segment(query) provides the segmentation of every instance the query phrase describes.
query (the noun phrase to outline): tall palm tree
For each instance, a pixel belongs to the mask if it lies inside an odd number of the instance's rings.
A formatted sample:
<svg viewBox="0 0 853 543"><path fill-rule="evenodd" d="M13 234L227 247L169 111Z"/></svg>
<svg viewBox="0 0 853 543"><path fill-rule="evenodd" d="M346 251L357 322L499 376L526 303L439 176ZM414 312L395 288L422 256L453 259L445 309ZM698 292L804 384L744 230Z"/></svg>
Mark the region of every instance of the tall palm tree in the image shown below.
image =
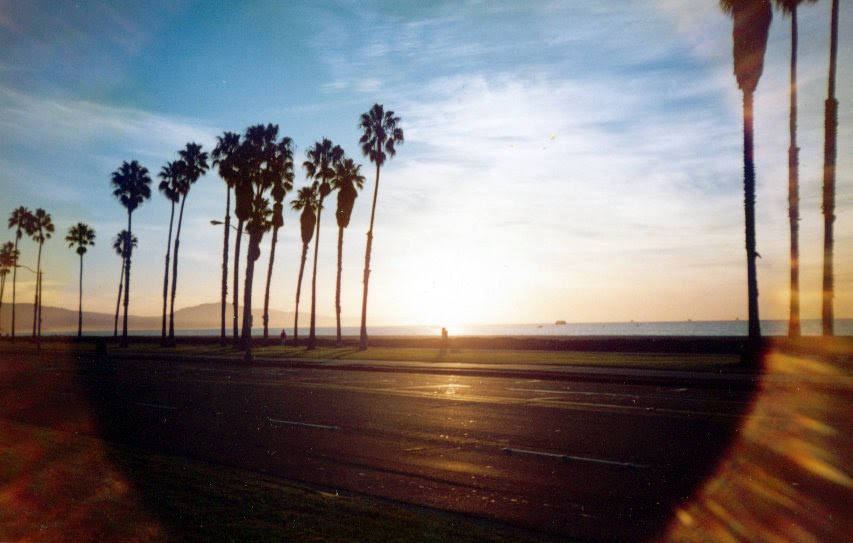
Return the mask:
<svg viewBox="0 0 853 543"><path fill-rule="evenodd" d="M8 273L14 269L17 264L17 255L12 242L6 242L0 249L0 332L2 332L2 305L5 288L5 284Z"/></svg>
<svg viewBox="0 0 853 543"><path fill-rule="evenodd" d="M834 292L833 259L833 229L835 217L835 176L837 147L837 116L838 102L835 96L835 90L838 32L839 4L838 0L832 0L831 12L830 55L829 63L828 94L825 104L825 133L822 207L824 218L824 252L822 298L822 331L824 336L831 336L834 332L834 323L833 300Z"/></svg>
<svg viewBox="0 0 853 543"><path fill-rule="evenodd" d="M302 211L300 218L302 249L296 296L296 302L294 322L294 339L298 339L298 329L299 307L302 279L308 251L309 245L313 237L314 230L316 223L316 210L318 203L318 197L316 189L313 184L301 188L297 194L297 198L291 202L291 208L295 211Z"/></svg>
<svg viewBox="0 0 853 543"><path fill-rule="evenodd" d="M94 246L95 242L95 233L93 229L84 223L77 223L77 225L70 227L64 241L69 242L69 248L76 246L76 251L80 258L79 290L78 303L78 338L82 337L82 290L83 284L82 280L83 272L83 256L87 251L87 246Z"/></svg>
<svg viewBox="0 0 853 543"><path fill-rule="evenodd" d="M211 154L213 161L213 166L217 166L220 175L226 184L226 208L224 222L221 294L221 324L220 343L223 347L226 343L225 319L226 311L229 239L230 227L231 190L235 185L239 173L236 167L235 153L240 144L240 135L227 131L221 136L217 137L217 144ZM236 273L237 269L235 265L235 277L234 314L233 318L235 338L238 317Z"/></svg>
<svg viewBox="0 0 853 543"><path fill-rule="evenodd" d="M355 201L358 195L358 191L364 187L365 177L360 172L360 165L354 163L352 159L346 158L335 166L335 175L332 181L332 189L338 191L337 200L336 218L338 226L337 269L335 305L336 309L336 344L339 348L342 342L341 333L341 286L343 237L344 229L348 227Z"/></svg>
<svg viewBox="0 0 853 543"><path fill-rule="evenodd" d="M177 228L175 236L171 292L169 328L169 344L174 345L175 341L174 330L174 310L176 294L179 249L183 212L190 188L209 168L208 161L208 153L201 151L202 146L193 142L186 144L185 148L179 151L180 158L181 184L180 182L181 203Z"/></svg>
<svg viewBox="0 0 853 543"><path fill-rule="evenodd" d="M15 238L14 251L16 258L20 256L18 248L18 244L24 233L31 236L32 230L33 216L31 211L27 207L20 206L13 211L8 220L8 228L15 228ZM13 270L12 311L11 337L13 342L15 338L16 320L16 286L17 264Z"/></svg>
<svg viewBox="0 0 853 543"><path fill-rule="evenodd" d="M343 149L326 138L325 137L306 152L307 160L302 163L307 177L312 180L319 196L316 214L316 224L315 245L312 280L312 301L308 349L314 349L316 345L316 283L321 214L325 197L331 192L330 182L334 175L334 166L343 159Z"/></svg>
<svg viewBox="0 0 853 543"><path fill-rule="evenodd" d="M746 238L749 339L752 347L756 346L761 337L759 317L756 260L757 254L755 232L755 177L753 151L753 96L762 72L764 56L772 14L769 0L721 0L720 4L722 9L733 17L733 49L734 71L738 86L743 94L743 130L745 233Z"/></svg>
<svg viewBox="0 0 853 543"><path fill-rule="evenodd" d="M283 201L287 192L293 189L294 174L293 145L290 138L285 137L282 141L281 166L284 175L273 182L271 193L274 203L272 213L272 236L265 292L263 319L264 330L263 334L264 338L268 338L269 309L269 297L278 231L283 225Z"/></svg>
<svg viewBox="0 0 853 543"><path fill-rule="evenodd" d="M272 227L271 211L268 199L265 196L268 190L279 183L286 184L288 155L292 158L292 146L290 138L283 138L278 142L278 126L272 124L251 126L246 131L241 148L242 160L246 175L238 183L236 191L239 209L242 205L249 214L246 224L249 240L244 288L242 345L246 360L251 360L252 288L255 261L260 257L260 245L264 233Z"/></svg>
<svg viewBox="0 0 853 543"><path fill-rule="evenodd" d="M113 243L113 248L120 257L122 262L120 274L120 280L118 288L118 292L114 323L114 337L118 337L118 322L120 306L122 295L124 273L127 255L127 252L131 246L134 248L138 246L138 240L136 236L131 234L126 230L122 230L115 237Z"/></svg>
<svg viewBox="0 0 853 543"><path fill-rule="evenodd" d="M41 208L38 208L33 215L32 224L32 231L31 235L32 239L38 243L38 254L36 272L37 283L34 304L33 329L33 337L40 337L41 333L42 280L41 261L41 257L43 245L46 240L51 238L52 234L55 230L51 215Z"/></svg>
<svg viewBox="0 0 853 543"><path fill-rule="evenodd" d="M404 142L404 134L400 125L400 118L394 115L393 110L385 111L382 105L376 103L369 111L361 115L359 124L362 134L359 141L363 153L376 166L375 183L365 255L365 265L363 277L363 298L360 337L360 349L365 350L368 345L368 340L366 323L368 290L375 213L378 190L380 171L387 158L395 156L396 152L396 146Z"/></svg>
<svg viewBox="0 0 853 543"><path fill-rule="evenodd" d="M788 155L788 169L790 245L790 300L788 333L790 337L797 337L801 334L799 297L799 256L798 231L799 213L798 152L796 135L797 129L797 59L798 25L797 9L799 5L806 2L814 4L817 0L775 0L776 5L786 14L791 16L790 93L789 131L790 141Z"/></svg>
<svg viewBox="0 0 853 543"><path fill-rule="evenodd" d="M128 221L127 231L132 240L132 213L146 200L150 199L151 195L150 186L152 182L147 169L139 164L135 159L129 163L124 161L120 167L111 174L111 184L113 188L113 194L127 211ZM130 283L130 277L133 243L126 246L124 277L124 300L123 329L120 347L128 347L127 329Z"/></svg>
<svg viewBox="0 0 853 543"><path fill-rule="evenodd" d="M175 205L179 201L182 190L183 177L180 161L171 161L162 167L158 175L161 180L158 187L160 192L168 199L171 205L170 220L167 242L167 250L165 258L165 263L163 293L163 302L161 336L161 346L166 344L167 324L167 303L169 279L169 267L171 250L173 222L174 218Z"/></svg>

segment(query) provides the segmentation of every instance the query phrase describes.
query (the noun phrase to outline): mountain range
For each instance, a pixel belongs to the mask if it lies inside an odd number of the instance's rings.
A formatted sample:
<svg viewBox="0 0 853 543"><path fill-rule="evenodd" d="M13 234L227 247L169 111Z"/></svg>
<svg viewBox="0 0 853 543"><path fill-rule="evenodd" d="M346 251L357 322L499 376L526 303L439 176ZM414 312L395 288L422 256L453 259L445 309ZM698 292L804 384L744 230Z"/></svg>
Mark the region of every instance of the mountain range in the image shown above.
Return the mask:
<svg viewBox="0 0 853 543"><path fill-rule="evenodd" d="M216 329L220 328L220 303L215 302L175 310L175 327L179 330ZM77 331L78 311L48 306L42 306L42 333L72 333ZM83 331L113 331L115 314L83 311ZM32 332L33 314L33 304L20 304L16 305L16 334L25 335ZM140 316L130 314L128 318L128 330L161 330L162 316ZM274 330L293 328L294 313L270 309L270 328ZM3 336L9 333L11 324L12 303L4 303L0 312L0 332ZM335 318L317 315L317 327L335 326ZM262 327L262 308L253 308L254 327ZM226 329L230 332L233 322L233 311L230 303L226 309ZM300 312L300 326L307 326L310 318L310 312ZM122 324L122 313L118 325L120 331ZM242 319L242 307L240 313Z"/></svg>

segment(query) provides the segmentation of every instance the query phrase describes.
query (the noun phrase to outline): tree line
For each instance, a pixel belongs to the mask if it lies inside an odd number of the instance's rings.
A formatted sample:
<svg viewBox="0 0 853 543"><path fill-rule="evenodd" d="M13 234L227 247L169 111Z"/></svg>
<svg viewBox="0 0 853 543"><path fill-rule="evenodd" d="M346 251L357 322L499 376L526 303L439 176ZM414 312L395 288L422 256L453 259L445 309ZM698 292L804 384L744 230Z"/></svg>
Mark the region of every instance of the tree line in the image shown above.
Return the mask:
<svg viewBox="0 0 853 543"><path fill-rule="evenodd" d="M734 73L739 88L743 95L743 145L745 232L747 260L748 331L751 347L757 346L761 336L758 306L758 284L756 266L757 251L755 232L755 176L753 142L753 97L763 70L763 64L773 9L769 0L720 0L720 8L733 18L733 51ZM838 102L835 96L839 0L831 0L828 88L825 104L823 189L822 210L824 221L822 304L822 330L824 335L832 335L834 331L833 297L834 293L833 264L833 231L835 200L835 176ZM790 280L789 337L800 336L798 223L799 219L798 157L799 149L796 142L797 114L797 9L803 3L815 4L816 0L774 0L777 7L791 19L790 96L788 169L790 246Z"/></svg>
<svg viewBox="0 0 853 543"><path fill-rule="evenodd" d="M247 127L242 134L228 131L217 137L216 145L210 153L203 150L202 145L191 142L178 152L178 158L165 164L159 172L159 191L171 206L164 267L161 345L175 346L175 302L178 281L180 238L185 207L192 186L213 167L226 185L224 221L210 221L223 226L220 342L227 345L226 318L230 238L232 228L236 233L233 248L232 344L251 358L252 296L256 262L260 256L263 237L271 231L263 310L263 336L269 336L269 298L278 232L284 223L283 215L286 195L294 189L295 169L295 146L291 138L280 135L276 124L260 124ZM321 218L327 196L337 192L335 215L338 227L337 253L338 261L335 299L337 332L337 344L341 344L341 282L344 230L348 227L356 199L365 182L360 165L326 137L307 148L302 164L308 184L300 188L289 206L300 214L300 226L303 248L297 285L294 337L298 339L298 316L303 275L310 243L314 241L314 260L312 273L310 330L307 344L309 349L316 348L316 284ZM152 176L147 168L134 160L124 162L109 176L112 193L127 213L127 227L115 236L112 247L121 260L121 266L113 335L118 338L120 308L124 306L120 346L128 346L128 318L133 250L139 244L133 230L133 213L152 196ZM381 168L405 140L400 118L378 103L359 118L361 151L375 166L375 181L365 257L359 348L367 349L367 300L374 221ZM25 232L38 243L37 282L34 306L34 337L41 333L37 325L41 296L41 247L54 230L50 215L40 208L34 213L21 206L10 215L9 227L16 229L15 243L7 242L0 253L0 305L7 272L13 271L12 338L15 334L15 296L19 254L18 243ZM88 246L94 245L95 232L82 222L70 228L66 239L80 256L80 301L78 309L78 336L82 334L82 258ZM248 243L243 270L243 311L240 315L240 289L241 250L244 234ZM237 225L231 225L232 211Z"/></svg>

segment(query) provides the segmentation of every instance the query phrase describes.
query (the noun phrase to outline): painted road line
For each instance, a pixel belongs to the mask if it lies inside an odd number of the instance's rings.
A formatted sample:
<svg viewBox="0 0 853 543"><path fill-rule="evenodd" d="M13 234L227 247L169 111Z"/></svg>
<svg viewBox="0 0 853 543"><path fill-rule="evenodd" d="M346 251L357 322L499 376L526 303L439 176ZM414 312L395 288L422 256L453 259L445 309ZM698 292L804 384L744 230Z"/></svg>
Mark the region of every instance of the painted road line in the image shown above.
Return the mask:
<svg viewBox="0 0 853 543"><path fill-rule="evenodd" d="M135 404L140 406L147 407L155 409L170 410L177 410L178 408L174 406L159 404L140 402L132 402Z"/></svg>
<svg viewBox="0 0 853 543"><path fill-rule="evenodd" d="M629 467L639 469L645 469L649 466L634 463L617 461L588 457L577 456L539 451L530 450L506 447L501 450L508 455L515 454L555 458L565 461L576 461L587 462L624 467Z"/></svg>
<svg viewBox="0 0 853 543"><path fill-rule="evenodd" d="M296 421L289 421L267 417L268 421L274 424L279 424L305 427L321 429L330 430L340 430L340 427L336 426L307 423Z"/></svg>
<svg viewBox="0 0 853 543"><path fill-rule="evenodd" d="M634 399L640 399L639 395L616 393L582 391L559 390L545 389L516 388L506 388L506 390L511 391L529 392L553 394L581 395L590 396L596 396L619 397Z"/></svg>

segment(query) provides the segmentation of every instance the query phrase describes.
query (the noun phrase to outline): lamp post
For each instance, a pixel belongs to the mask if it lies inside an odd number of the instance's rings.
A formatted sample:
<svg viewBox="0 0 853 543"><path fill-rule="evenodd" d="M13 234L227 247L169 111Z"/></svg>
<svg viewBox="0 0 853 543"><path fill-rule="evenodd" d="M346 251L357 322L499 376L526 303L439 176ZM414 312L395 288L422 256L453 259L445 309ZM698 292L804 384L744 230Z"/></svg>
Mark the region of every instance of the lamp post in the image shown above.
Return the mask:
<svg viewBox="0 0 853 543"><path fill-rule="evenodd" d="M227 250L223 253L222 274L221 299L221 329L220 342L221 346L226 346L225 319L227 301ZM237 344L237 325L238 317L237 298L235 294L234 303L234 334L235 348ZM211 225L216 226L227 224L219 220L209 220ZM229 227L239 233L242 233L235 226L228 224ZM236 274L235 277L235 292L236 294L237 283ZM235 267L238 263L235 260Z"/></svg>
<svg viewBox="0 0 853 543"><path fill-rule="evenodd" d="M43 275L43 270L37 271L25 265L15 263L15 268L22 268L28 270L36 275L36 286L38 303L35 309L38 321L37 328L37 336L36 334L38 348L40 349L41 327L41 306L42 302L41 293L41 287Z"/></svg>

